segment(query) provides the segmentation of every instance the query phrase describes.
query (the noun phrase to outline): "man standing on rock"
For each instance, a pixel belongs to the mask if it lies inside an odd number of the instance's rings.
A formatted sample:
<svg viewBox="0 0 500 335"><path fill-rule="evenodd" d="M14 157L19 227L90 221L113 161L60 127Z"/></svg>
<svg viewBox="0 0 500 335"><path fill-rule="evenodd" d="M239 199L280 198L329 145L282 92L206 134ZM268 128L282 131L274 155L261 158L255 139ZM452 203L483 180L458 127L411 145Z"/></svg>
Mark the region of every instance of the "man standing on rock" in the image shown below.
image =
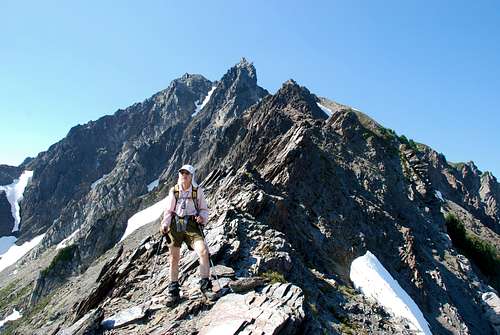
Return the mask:
<svg viewBox="0 0 500 335"><path fill-rule="evenodd" d="M203 293L210 291L212 287L210 279L209 254L208 249L199 226L207 224L209 213L207 203L203 191L197 184L194 177L195 169L192 165L183 165L179 170L178 181L176 185L170 189L167 199L167 206L164 212L163 218L161 223L160 232L166 236L170 252L170 283L167 289L167 305L171 306L177 303L180 298L179 291L180 289L178 281L179 271L180 247L184 241L190 250L194 250L199 257L200 289Z"/></svg>

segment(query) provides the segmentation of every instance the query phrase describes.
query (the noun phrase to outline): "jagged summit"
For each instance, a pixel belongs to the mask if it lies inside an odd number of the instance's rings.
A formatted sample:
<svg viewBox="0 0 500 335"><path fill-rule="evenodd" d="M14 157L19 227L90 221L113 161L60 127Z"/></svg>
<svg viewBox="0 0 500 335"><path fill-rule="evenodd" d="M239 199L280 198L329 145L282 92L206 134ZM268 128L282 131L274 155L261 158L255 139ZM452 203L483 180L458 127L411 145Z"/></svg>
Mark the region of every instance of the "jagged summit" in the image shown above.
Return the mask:
<svg viewBox="0 0 500 335"><path fill-rule="evenodd" d="M239 62L235 65L236 67L245 68L255 71L255 66L254 68L253 62L249 62L245 57L242 57Z"/></svg>
<svg viewBox="0 0 500 335"><path fill-rule="evenodd" d="M312 116L313 118L326 119L327 115L319 108L317 104L318 98L312 94L306 87L298 85L292 78L283 83L281 87L272 98L272 104L274 109L283 109L292 113L297 113L303 116Z"/></svg>
<svg viewBox="0 0 500 335"><path fill-rule="evenodd" d="M283 81L282 87L289 86L289 85L294 86L298 86L300 87L294 79L291 78L289 79L284 82Z"/></svg>
<svg viewBox="0 0 500 335"><path fill-rule="evenodd" d="M243 59L238 63L229 69L226 73L222 78L221 81L229 85L232 83L239 83L241 86L247 83L250 85L257 85L257 76L256 69L252 63L248 62L245 58L241 58Z"/></svg>

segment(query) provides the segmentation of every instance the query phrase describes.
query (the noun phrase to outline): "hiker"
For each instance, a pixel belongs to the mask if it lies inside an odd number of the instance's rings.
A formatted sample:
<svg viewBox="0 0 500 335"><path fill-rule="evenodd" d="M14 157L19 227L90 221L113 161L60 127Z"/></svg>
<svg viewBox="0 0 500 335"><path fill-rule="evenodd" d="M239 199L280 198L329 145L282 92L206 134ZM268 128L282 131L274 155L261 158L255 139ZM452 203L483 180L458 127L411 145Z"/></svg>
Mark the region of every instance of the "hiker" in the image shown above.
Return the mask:
<svg viewBox="0 0 500 335"><path fill-rule="evenodd" d="M203 191L196 182L194 177L195 169L192 165L187 165L182 166L178 171L178 181L176 185L170 189L167 199L167 206L164 212L161 224L160 231L166 237L170 252L170 283L167 289L167 304L172 305L179 301L180 297L179 292L180 287L178 281L179 271L180 247L184 241L190 250L194 250L197 254L199 258L199 272L200 276L199 287L203 294L208 293L212 288L210 277L209 255L208 248L204 240L201 226L207 223L209 214L206 200Z"/></svg>

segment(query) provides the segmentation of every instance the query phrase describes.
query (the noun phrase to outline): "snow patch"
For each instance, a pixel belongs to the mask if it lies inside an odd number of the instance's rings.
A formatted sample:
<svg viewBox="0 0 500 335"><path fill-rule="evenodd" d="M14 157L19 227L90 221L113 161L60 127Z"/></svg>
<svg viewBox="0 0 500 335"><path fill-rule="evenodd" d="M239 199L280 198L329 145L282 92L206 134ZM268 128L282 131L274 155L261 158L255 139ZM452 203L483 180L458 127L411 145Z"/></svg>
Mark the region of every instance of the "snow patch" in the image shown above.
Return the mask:
<svg viewBox="0 0 500 335"><path fill-rule="evenodd" d="M18 231L20 222L20 208L19 203L23 198L23 193L29 181L33 175L33 171L25 170L18 179L15 179L12 184L0 186L0 191L2 190L6 192L6 196L11 206L11 210L14 221L14 226L12 232Z"/></svg>
<svg viewBox="0 0 500 335"><path fill-rule="evenodd" d="M419 334L425 334L432 335L427 322L419 308L412 299L401 287L397 282L370 251L367 251L365 255L357 258L351 263L350 274L350 278L356 288L360 290L364 295L375 299L378 303L386 308L393 315L405 318L409 321L411 327Z"/></svg>
<svg viewBox="0 0 500 335"><path fill-rule="evenodd" d="M159 179L157 179L153 181L147 185L148 192L151 192L154 188L158 186L159 183Z"/></svg>
<svg viewBox="0 0 500 335"><path fill-rule="evenodd" d="M492 325L496 325L498 332L498 325L500 325L500 299L496 293L492 291L486 292L481 295L481 303L483 307L484 315L491 323Z"/></svg>
<svg viewBox="0 0 500 335"><path fill-rule="evenodd" d="M17 245L15 244L11 245L9 249L5 252L0 255L0 271L4 270L7 267L13 264L22 257L40 242L43 238L45 234L43 234L33 238L32 240L26 242L21 245Z"/></svg>
<svg viewBox="0 0 500 335"><path fill-rule="evenodd" d="M441 192L438 190L435 191L435 196L442 201L444 201L444 199Z"/></svg>
<svg viewBox="0 0 500 335"><path fill-rule="evenodd" d="M192 115L192 117L193 117L199 113L210 100L211 96L214 91L216 87L217 86L213 86L204 99L201 104L196 103L196 108Z"/></svg>
<svg viewBox="0 0 500 335"><path fill-rule="evenodd" d="M67 246L69 243L74 237L79 232L80 228L78 228L71 234L59 243L58 244L56 247L56 249L61 249Z"/></svg>
<svg viewBox="0 0 500 335"><path fill-rule="evenodd" d="M332 116L333 113L332 110L323 105L318 102L317 101L317 106L326 114L327 114L328 117Z"/></svg>
<svg viewBox="0 0 500 335"><path fill-rule="evenodd" d="M127 227L124 234L120 240L120 242L122 241L132 233L139 228L147 224L151 223L160 218L167 206L167 197L162 200L143 210L135 214L129 218L127 223Z"/></svg>
<svg viewBox="0 0 500 335"><path fill-rule="evenodd" d="M3 327L6 322L9 321L13 321L18 319L22 317L22 316L19 311L18 311L14 308L13 312L5 318L2 320L0 320L0 327Z"/></svg>
<svg viewBox="0 0 500 335"><path fill-rule="evenodd" d="M4 237L0 237L0 258L17 240L18 239L14 236L2 236Z"/></svg>

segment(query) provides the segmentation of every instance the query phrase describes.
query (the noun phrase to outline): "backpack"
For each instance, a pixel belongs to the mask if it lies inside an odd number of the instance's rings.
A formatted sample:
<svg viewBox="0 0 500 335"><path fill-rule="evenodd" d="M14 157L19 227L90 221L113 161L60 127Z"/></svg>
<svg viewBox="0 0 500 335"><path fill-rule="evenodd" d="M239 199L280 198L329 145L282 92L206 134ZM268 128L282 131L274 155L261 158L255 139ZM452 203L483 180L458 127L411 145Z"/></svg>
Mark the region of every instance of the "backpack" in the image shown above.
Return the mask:
<svg viewBox="0 0 500 335"><path fill-rule="evenodd" d="M197 197L198 187L196 187L192 186L192 195L191 200L192 198L197 214L198 216L199 214L199 210L198 206ZM176 202L176 204L179 198L179 192L180 194L179 186L177 183L174 187L173 191Z"/></svg>
<svg viewBox="0 0 500 335"><path fill-rule="evenodd" d="M197 197L198 187L196 187L192 186L192 195L191 200L192 198L197 214L198 216L199 214L199 210L197 201ZM182 230L186 231L186 223L183 218L178 217L175 213L174 219L175 217L176 224L182 226ZM176 200L176 205L179 198L179 192L180 192L178 183L176 184L173 189L174 196ZM189 250L195 250L189 245L187 245Z"/></svg>

